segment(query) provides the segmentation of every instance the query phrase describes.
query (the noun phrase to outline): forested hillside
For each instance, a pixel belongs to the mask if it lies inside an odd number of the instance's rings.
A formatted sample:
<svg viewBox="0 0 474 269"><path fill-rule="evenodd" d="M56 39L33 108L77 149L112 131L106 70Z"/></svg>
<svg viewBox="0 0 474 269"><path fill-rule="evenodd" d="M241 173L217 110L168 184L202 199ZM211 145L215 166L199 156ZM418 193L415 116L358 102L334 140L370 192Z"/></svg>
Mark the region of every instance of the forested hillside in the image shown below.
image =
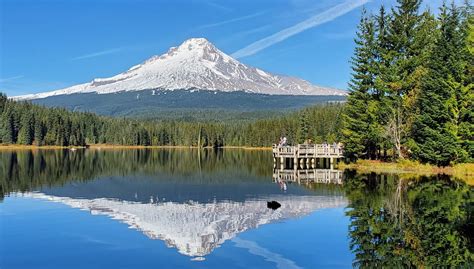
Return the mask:
<svg viewBox="0 0 474 269"><path fill-rule="evenodd" d="M436 17L430 10L420 11L421 0L398 0L395 8L388 11L381 7L379 13L375 15L364 13L358 27L355 52L352 59L353 73L347 105L344 112L342 133L347 156L351 158L384 159L410 158L439 165L445 165L455 162L472 161L474 154L474 95L473 90L474 68L474 35L472 6L467 3L461 7L444 4Z"/></svg>
<svg viewBox="0 0 474 269"><path fill-rule="evenodd" d="M100 115L118 117L131 117L147 119L197 121L216 121L257 119L267 117L271 113L285 113L298 110L312 105L344 101L346 96L323 96L275 95L252 93L242 91L226 92L221 91L199 90L150 90L122 92L106 94L88 93L52 96L45 98L31 100L32 103L51 107L62 107L71 111L92 112Z"/></svg>
<svg viewBox="0 0 474 269"><path fill-rule="evenodd" d="M339 135L338 129L342 106L337 104L316 106L280 116L248 122L242 121L218 122L210 122L206 121L192 122L172 120L153 121L140 120L125 118L113 118L82 112L71 112L65 109L57 108L48 108L26 102L18 102L9 100L3 93L0 97L0 143L5 144L79 146L98 144L160 146L200 146L204 147L239 146L270 146L278 141L279 137L285 136L294 143L310 138L317 142L328 141L336 141Z"/></svg>

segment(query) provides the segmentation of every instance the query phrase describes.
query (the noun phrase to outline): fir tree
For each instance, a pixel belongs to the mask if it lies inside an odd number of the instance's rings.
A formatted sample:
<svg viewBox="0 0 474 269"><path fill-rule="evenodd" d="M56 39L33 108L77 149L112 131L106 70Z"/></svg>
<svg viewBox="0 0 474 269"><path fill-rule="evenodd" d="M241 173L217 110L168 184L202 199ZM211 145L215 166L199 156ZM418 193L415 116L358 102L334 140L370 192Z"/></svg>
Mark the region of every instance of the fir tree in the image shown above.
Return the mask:
<svg viewBox="0 0 474 269"><path fill-rule="evenodd" d="M374 84L375 38L375 27L374 18L367 16L365 9L362 18L358 27L355 54L351 60L353 73L351 81L349 86L351 91L349 94L345 110L343 116L343 126L342 133L345 152L346 156L352 159L370 155L369 151L372 143L368 131L371 127L373 118L368 110L371 99L370 93L374 90Z"/></svg>
<svg viewBox="0 0 474 269"><path fill-rule="evenodd" d="M459 14L455 8L450 10L443 4L440 17L440 35L437 41L428 66L429 72L422 82L422 88L418 104L419 114L414 123L413 134L413 138L416 144L413 148L414 156L421 161L433 163L439 165L447 165L456 160L462 155L457 138L457 130L458 104L457 94L460 85L458 81L462 68L460 65L459 53L462 45L458 39L460 25Z"/></svg>
<svg viewBox="0 0 474 269"><path fill-rule="evenodd" d="M386 139L386 132L385 128L389 123L388 119L390 118L391 106L390 98L386 98L390 92L389 85L385 82L390 80L391 73L389 73L392 63L391 59L393 56L391 52L393 46L389 38L389 24L391 20L391 15L387 13L384 6L381 6L379 13L376 17L377 29L376 52L376 65L374 85L375 89L372 99L375 103L376 109L375 115L376 129L375 127L378 143L377 148L378 150L377 159L383 159L387 158L387 151L391 148L392 144L389 139Z"/></svg>
<svg viewBox="0 0 474 269"><path fill-rule="evenodd" d="M463 72L463 82L460 90L459 99L459 104L458 135L459 143L462 149L467 155L465 160L466 162L473 161L474 157L474 22L473 7L467 2L462 13L462 24L461 31L463 38L465 50L460 51L464 53L464 58L465 66Z"/></svg>
<svg viewBox="0 0 474 269"><path fill-rule="evenodd" d="M22 118L18 136L18 143L20 144L27 145L31 145L33 141L34 131L34 121L33 116L28 110L28 112L24 114Z"/></svg>
<svg viewBox="0 0 474 269"><path fill-rule="evenodd" d="M10 110L9 112L7 109L6 113L4 113L0 119L0 133L1 137L0 138L2 143L7 144L11 144L15 143L14 132L14 122L13 115Z"/></svg>
<svg viewBox="0 0 474 269"><path fill-rule="evenodd" d="M0 92L0 114L3 113L4 110L6 106L6 104L8 100L6 95Z"/></svg>
<svg viewBox="0 0 474 269"><path fill-rule="evenodd" d="M44 127L41 120L39 118L35 118L34 131L34 143L35 145L40 146L44 144L43 139Z"/></svg>
<svg viewBox="0 0 474 269"><path fill-rule="evenodd" d="M298 139L298 143L304 143L308 138L309 140L309 127L308 116L306 111L303 111L300 116L299 128L298 131L297 135Z"/></svg>
<svg viewBox="0 0 474 269"><path fill-rule="evenodd" d="M423 66L426 63L421 59L422 55L427 56L430 49L429 42L431 39L426 34L430 31L423 31L429 28L430 23L426 22L429 18L427 13L420 15L419 10L421 0L397 0L398 6L392 12L387 38L390 49L387 56L390 65L381 76L383 87L386 91L387 97L387 113L386 136L393 146L395 158L404 158L403 147L407 140L412 121L411 117L413 104L418 96L419 82L424 73Z"/></svg>

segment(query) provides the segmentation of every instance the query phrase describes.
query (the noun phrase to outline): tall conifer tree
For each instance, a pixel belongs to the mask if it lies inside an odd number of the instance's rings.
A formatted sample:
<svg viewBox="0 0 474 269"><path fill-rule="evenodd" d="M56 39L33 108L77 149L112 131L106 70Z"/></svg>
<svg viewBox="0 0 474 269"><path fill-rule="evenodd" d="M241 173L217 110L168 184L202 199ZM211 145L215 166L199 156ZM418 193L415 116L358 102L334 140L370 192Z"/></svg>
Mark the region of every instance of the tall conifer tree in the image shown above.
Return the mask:
<svg viewBox="0 0 474 269"><path fill-rule="evenodd" d="M373 17L367 15L364 9L358 29L356 40L356 49L351 61L353 70L352 77L349 87L351 90L348 97L347 104L343 116L343 128L342 133L346 156L350 158L355 158L366 157L370 155L369 151L373 148L368 130L372 127L373 119L368 111L371 99L370 93L374 90L374 66L375 57L374 53L375 43L375 25Z"/></svg>
<svg viewBox="0 0 474 269"><path fill-rule="evenodd" d="M414 156L424 162L428 162L440 165L447 165L451 162L457 160L462 154L457 137L458 99L457 97L460 86L459 79L462 72L462 61L461 57L462 43L459 36L460 26L459 13L455 7L449 9L443 4L440 16L440 34L437 41L428 66L429 70L427 76L423 77L422 88L418 102L419 114L414 122L413 135L416 145L413 149Z"/></svg>
<svg viewBox="0 0 474 269"><path fill-rule="evenodd" d="M392 10L392 15L389 25L387 38L390 50L386 56L390 64L389 66L381 76L386 91L388 104L386 108L388 109L388 115L386 127L386 138L392 142L395 158L404 158L403 148L407 140L412 121L411 117L413 104L417 98L420 78L424 75L423 66L426 62L421 59L427 57L430 49L429 42L431 40L429 32L430 25L429 21L430 17L428 12L419 15L419 7L422 0L397 0L398 6Z"/></svg>

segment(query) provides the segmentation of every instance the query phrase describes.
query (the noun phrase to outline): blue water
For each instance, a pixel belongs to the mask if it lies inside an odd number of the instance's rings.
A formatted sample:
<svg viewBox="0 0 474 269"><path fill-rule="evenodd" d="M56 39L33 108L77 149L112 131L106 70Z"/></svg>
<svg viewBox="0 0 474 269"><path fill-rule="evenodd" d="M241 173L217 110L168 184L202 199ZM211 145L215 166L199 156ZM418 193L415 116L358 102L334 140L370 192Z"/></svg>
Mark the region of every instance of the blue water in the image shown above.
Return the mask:
<svg viewBox="0 0 474 269"><path fill-rule="evenodd" d="M189 151L146 151L69 152L47 151L39 152L0 153L0 174L3 178L3 198L0 202L0 268L233 268L350 268L354 259L349 247L349 219L346 215L347 200L340 184L317 184L288 181L285 186L274 181L271 156L257 152L206 153L201 161L195 158L202 156ZM267 208L267 201L279 201L282 207L275 210Z"/></svg>
<svg viewBox="0 0 474 269"><path fill-rule="evenodd" d="M336 171L321 167L304 170L274 170L271 152L228 150L90 150L66 151L47 150L39 151L0 152L0 269L67 268L287 268L474 268L473 242L474 188L462 181L443 175L408 179L386 174L358 174L354 171Z"/></svg>
<svg viewBox="0 0 474 269"><path fill-rule="evenodd" d="M1 268L142 268L146 267L163 268L224 268L268 268L350 268L353 257L348 247L348 220L344 213L344 208L324 209L303 217L260 226L242 233L218 247L202 261L192 261L191 258L178 253L176 249L167 247L163 241L150 239L143 234L125 224L105 216L95 216L86 211L75 209L60 203L29 198L9 197L0 205L1 233L0 253L1 251Z"/></svg>

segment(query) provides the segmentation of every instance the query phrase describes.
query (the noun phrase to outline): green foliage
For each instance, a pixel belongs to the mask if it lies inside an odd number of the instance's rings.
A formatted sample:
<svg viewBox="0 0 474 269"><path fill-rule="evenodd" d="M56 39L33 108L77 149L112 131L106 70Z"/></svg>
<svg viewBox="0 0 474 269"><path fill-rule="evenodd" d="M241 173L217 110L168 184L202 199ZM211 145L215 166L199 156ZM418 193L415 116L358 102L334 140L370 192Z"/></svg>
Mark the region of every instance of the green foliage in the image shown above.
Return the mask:
<svg viewBox="0 0 474 269"><path fill-rule="evenodd" d="M31 145L33 140L34 131L34 127L33 123L34 123L33 115L28 111L28 112L24 113L21 120L21 126L19 130L18 139L18 144L29 145Z"/></svg>
<svg viewBox="0 0 474 269"><path fill-rule="evenodd" d="M270 146L278 141L280 136L287 136L290 142L296 143L299 137L303 140L308 139L318 142L330 139L338 139L338 119L343 105L331 104L317 106L275 117L250 121L236 121L222 122L206 121L200 122L176 120L142 120L126 118L110 118L82 112L70 112L64 109L56 108L48 108L24 102L6 100L2 103L3 111L0 115L1 123L0 135L2 143L7 144L77 146L101 143L120 145L164 146L194 146L211 147L234 146Z"/></svg>
<svg viewBox="0 0 474 269"><path fill-rule="evenodd" d="M32 100L33 103L50 107L62 107L72 111L92 112L104 116L123 117L159 120L175 120L191 122L208 121L218 122L233 121L243 121L247 122L293 112L311 106L324 104L328 102L345 101L345 96L316 96L274 95L251 93L242 91L228 92L217 92L205 90L165 90L148 90L124 92L109 94L96 94L92 93L64 95Z"/></svg>
<svg viewBox="0 0 474 269"><path fill-rule="evenodd" d="M373 124L374 119L373 110L369 110L371 99L370 95L374 91L375 63L375 48L376 44L375 35L375 20L371 17L367 17L364 10L364 14L359 25L356 42L357 47L352 61L353 77L349 85L351 91L349 95L343 117L344 121L342 133L346 156L352 159L372 156L375 150L374 143L374 138L368 130Z"/></svg>
<svg viewBox="0 0 474 269"><path fill-rule="evenodd" d="M419 113L414 123L413 138L417 146L413 148L415 158L424 162L428 162L440 165L446 165L454 161L466 161L468 153L463 149L459 133L459 116L465 96L461 92L464 69L466 68L465 57L467 49L463 41L462 24L459 11L456 7L448 8L443 6L440 18L440 34L436 42L428 67L428 74L422 79L422 89L417 104Z"/></svg>
<svg viewBox="0 0 474 269"><path fill-rule="evenodd" d="M303 143L308 140L309 136L309 126L308 117L306 113L304 112L300 114L302 115L301 116L299 124L299 128L297 134L297 142L299 143Z"/></svg>
<svg viewBox="0 0 474 269"><path fill-rule="evenodd" d="M350 218L349 230L351 238L351 248L355 255L354 266L362 268L471 268L474 262L474 254L472 253L473 207L472 187L461 181L453 180L445 176L428 177L410 180L402 180L392 175L359 175L349 172L350 179L345 186L349 202L347 214Z"/></svg>
<svg viewBox="0 0 474 269"><path fill-rule="evenodd" d="M449 8L444 6L438 20L429 11L419 12L421 0L398 0L395 8L388 14L382 6L378 16L367 16L364 11L359 27L353 61L353 77L350 84L351 92L349 96L343 119L344 127L342 131L346 155L351 158L386 159L391 152L394 159L410 157L424 162L439 165L446 165L456 162L467 162L472 160L474 151L473 132L473 71L472 36L472 8L467 4L462 8L453 5Z"/></svg>

